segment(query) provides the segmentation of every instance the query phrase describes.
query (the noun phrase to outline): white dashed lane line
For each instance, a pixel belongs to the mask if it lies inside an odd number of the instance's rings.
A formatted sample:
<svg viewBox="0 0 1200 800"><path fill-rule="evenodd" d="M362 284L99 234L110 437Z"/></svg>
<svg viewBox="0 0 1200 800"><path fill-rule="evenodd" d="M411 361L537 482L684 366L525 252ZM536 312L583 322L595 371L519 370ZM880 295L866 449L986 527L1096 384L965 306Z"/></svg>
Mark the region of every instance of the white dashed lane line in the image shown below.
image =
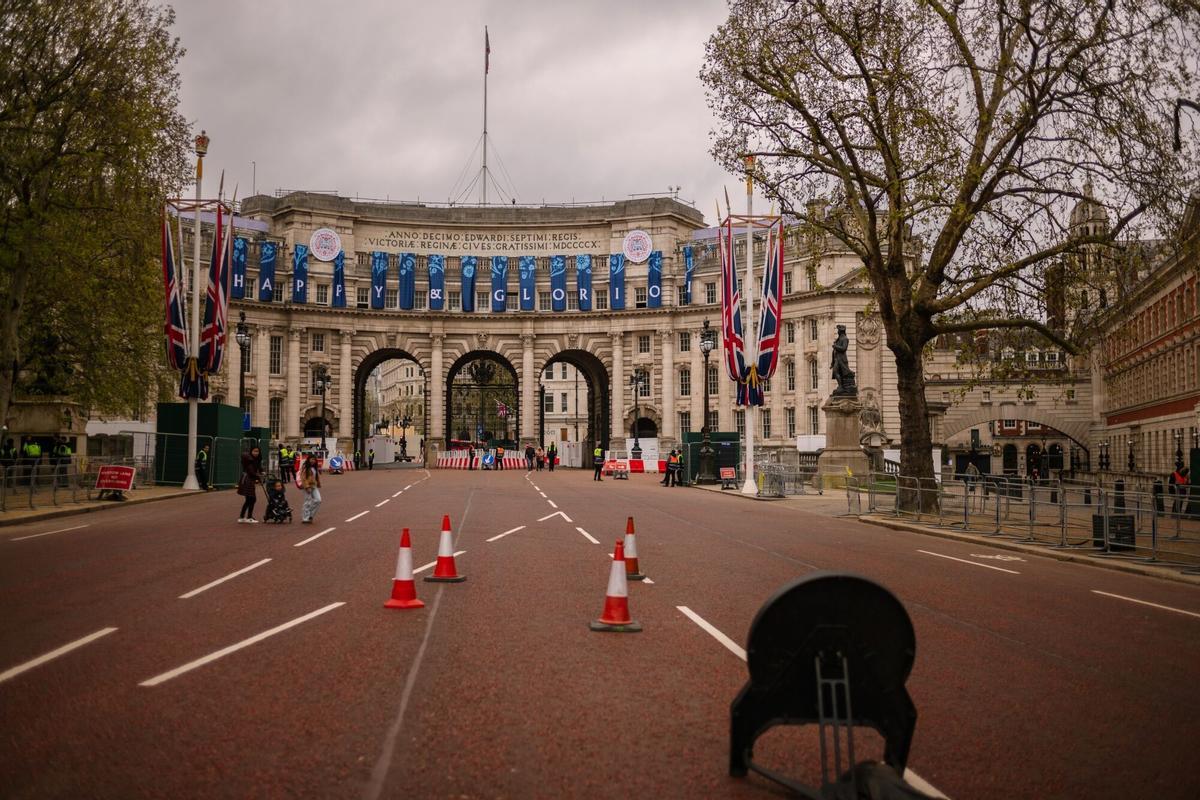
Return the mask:
<svg viewBox="0 0 1200 800"><path fill-rule="evenodd" d="M13 538L9 540L13 542L22 541L34 538L37 538L54 534L82 529L87 527L91 524L82 524L69 527Z"/></svg>
<svg viewBox="0 0 1200 800"><path fill-rule="evenodd" d="M413 570L414 575L421 572L436 566L437 561L432 561ZM455 551L452 555L456 558L462 555L467 551L461 550L459 551Z"/></svg>
<svg viewBox="0 0 1200 800"><path fill-rule="evenodd" d="M352 522L371 512L368 509L357 514L345 520L346 523Z"/></svg>
<svg viewBox="0 0 1200 800"><path fill-rule="evenodd" d="M50 652L0 673L0 684L17 676L24 672L41 665L118 630L114 627L109 627L97 631L58 648Z"/></svg>
<svg viewBox="0 0 1200 800"><path fill-rule="evenodd" d="M295 544L294 547L299 547L311 542L337 529L334 527L330 527L317 534L301 541Z"/></svg>
<svg viewBox="0 0 1200 800"><path fill-rule="evenodd" d="M600 545L600 541L596 539L587 532L584 528L577 526L576 530L581 534L589 541L594 544Z"/></svg>
<svg viewBox="0 0 1200 800"><path fill-rule="evenodd" d="M374 506L377 508L381 507L389 502L391 498L386 498Z"/></svg>
<svg viewBox="0 0 1200 800"><path fill-rule="evenodd" d="M557 504L554 501L547 499L548 504L552 507L556 509L558 508Z"/></svg>
<svg viewBox="0 0 1200 800"><path fill-rule="evenodd" d="M263 565L270 562L272 559L266 558L211 582L191 591L179 596L179 599L188 599L223 583Z"/></svg>
<svg viewBox="0 0 1200 800"><path fill-rule="evenodd" d="M1189 616L1200 618L1200 613L1176 608L1147 601L1111 593L1098 590L1091 590L1092 593L1129 602Z"/></svg>
<svg viewBox="0 0 1200 800"><path fill-rule="evenodd" d="M491 542L496 541L502 538L511 534L519 531L525 529L526 526L522 525L487 539L486 542Z"/></svg>
<svg viewBox="0 0 1200 800"><path fill-rule="evenodd" d="M952 560L962 563L1011 574L1017 575L1022 574L1017 571L991 565L983 564L973 561L943 554L924 550L917 550L917 552L945 559Z"/></svg>

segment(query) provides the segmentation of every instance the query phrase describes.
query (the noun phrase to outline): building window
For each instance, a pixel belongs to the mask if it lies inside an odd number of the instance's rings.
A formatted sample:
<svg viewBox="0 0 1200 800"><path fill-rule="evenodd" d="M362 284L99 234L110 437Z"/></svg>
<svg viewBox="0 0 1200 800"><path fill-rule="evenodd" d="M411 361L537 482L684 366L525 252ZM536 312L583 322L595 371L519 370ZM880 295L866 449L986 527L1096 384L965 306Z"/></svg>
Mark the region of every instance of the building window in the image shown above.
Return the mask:
<svg viewBox="0 0 1200 800"><path fill-rule="evenodd" d="M326 284L316 284L316 304L321 305L327 305L329 302L329 286Z"/></svg>
<svg viewBox="0 0 1200 800"><path fill-rule="evenodd" d="M783 290L786 295L792 293L793 289L792 273L789 271L783 274L783 283L784 287Z"/></svg>
<svg viewBox="0 0 1200 800"><path fill-rule="evenodd" d="M1072 402L1076 400L1076 389L1066 389L1065 392L1065 398L1068 402Z"/></svg>
<svg viewBox="0 0 1200 800"><path fill-rule="evenodd" d="M639 286L640 287L635 287L635 308L647 308L647 288Z"/></svg>
<svg viewBox="0 0 1200 800"><path fill-rule="evenodd" d="M643 354L650 353L650 341L651 337L648 335L639 335L637 338L638 353Z"/></svg>
<svg viewBox="0 0 1200 800"><path fill-rule="evenodd" d="M796 391L796 374L794 361L787 361L785 367L785 378L787 391L792 392Z"/></svg>
<svg viewBox="0 0 1200 800"><path fill-rule="evenodd" d="M820 431L819 426L819 409L815 406L809 406L809 426L810 434L815 435L819 435Z"/></svg>
<svg viewBox="0 0 1200 800"><path fill-rule="evenodd" d="M771 435L771 410L767 408L760 409L761 429L761 434L763 439L769 438Z"/></svg>
<svg viewBox="0 0 1200 800"><path fill-rule="evenodd" d="M573 293L568 293L567 298L567 310L579 310L579 303L577 294Z"/></svg>
<svg viewBox="0 0 1200 800"><path fill-rule="evenodd" d="M794 322L785 322L785 343L792 344L795 342L795 326Z"/></svg>
<svg viewBox="0 0 1200 800"><path fill-rule="evenodd" d="M325 352L325 333L314 333L311 334L311 352Z"/></svg>
<svg viewBox="0 0 1200 800"><path fill-rule="evenodd" d="M766 379L761 382L761 388L764 396L770 392L770 380Z"/></svg>
<svg viewBox="0 0 1200 800"><path fill-rule="evenodd" d="M651 386L652 380L650 374L646 373L646 379L638 384L638 396L642 398L650 397L651 393Z"/></svg>
<svg viewBox="0 0 1200 800"><path fill-rule="evenodd" d="M247 275L245 279L245 295L246 299L254 300L258 300L257 279L253 276Z"/></svg>
<svg viewBox="0 0 1200 800"><path fill-rule="evenodd" d="M476 291L476 302L475 304L477 312L486 312L490 310L490 294L486 291Z"/></svg>
<svg viewBox="0 0 1200 800"><path fill-rule="evenodd" d="M1007 430L1015 430L1017 427L1017 421L1014 419L1005 419L1002 423L1002 427Z"/></svg>
<svg viewBox="0 0 1200 800"><path fill-rule="evenodd" d="M461 293L458 291L449 291L447 297L449 310L457 311L461 309Z"/></svg>
<svg viewBox="0 0 1200 800"><path fill-rule="evenodd" d="M680 433L689 433L691 430L691 416L690 412L684 411L679 413L679 429Z"/></svg>
<svg viewBox="0 0 1200 800"><path fill-rule="evenodd" d="M318 383L319 370L318 369L319 365L313 364L315 365L310 365L310 395L318 396L321 394L320 387Z"/></svg>
<svg viewBox="0 0 1200 800"><path fill-rule="evenodd" d="M811 341L818 341L818 323L816 318L809 318L808 322L809 324L809 337Z"/></svg>
<svg viewBox="0 0 1200 800"><path fill-rule="evenodd" d="M554 413L554 394L551 392L544 392L544 409L545 413Z"/></svg>
<svg viewBox="0 0 1200 800"><path fill-rule="evenodd" d="M814 360L810 359L808 362L809 368L810 386L810 390L815 391L819 389L819 372L818 363Z"/></svg>
<svg viewBox="0 0 1200 800"><path fill-rule="evenodd" d="M717 283L705 283L705 300L706 304L712 305L717 303Z"/></svg>
<svg viewBox="0 0 1200 800"><path fill-rule="evenodd" d="M565 392L560 392L560 407L562 412L564 413L568 412L569 408L568 401L568 394Z"/></svg>
<svg viewBox="0 0 1200 800"><path fill-rule="evenodd" d="M271 336L269 343L269 374L274 375L278 375L282 374L282 350L283 340L281 336Z"/></svg>
<svg viewBox="0 0 1200 800"><path fill-rule="evenodd" d="M745 436L745 411L741 409L735 410L735 423L736 431L739 437L744 438Z"/></svg>
<svg viewBox="0 0 1200 800"><path fill-rule="evenodd" d="M506 302L505 306L507 311L519 311L519 296L515 293L506 293Z"/></svg>
<svg viewBox="0 0 1200 800"><path fill-rule="evenodd" d="M284 281L277 279L272 289L272 298L274 302L283 302L283 287Z"/></svg>
<svg viewBox="0 0 1200 800"><path fill-rule="evenodd" d="M707 395L713 396L718 394L719 384L719 374L717 366L709 366L707 371L706 382Z"/></svg>
<svg viewBox="0 0 1200 800"><path fill-rule="evenodd" d="M599 311L608 310L608 294L607 290L596 289L593 294L594 304L594 308Z"/></svg>
<svg viewBox="0 0 1200 800"><path fill-rule="evenodd" d="M370 289L366 287L359 287L356 291L356 304L358 308L368 308L370 301Z"/></svg>
<svg viewBox="0 0 1200 800"><path fill-rule="evenodd" d="M283 399L278 397L272 397L269 402L269 422L272 438L277 439L281 436L281 422Z"/></svg>
<svg viewBox="0 0 1200 800"><path fill-rule="evenodd" d="M539 311L552 311L552 303L550 291L538 291L538 305Z"/></svg>
<svg viewBox="0 0 1200 800"><path fill-rule="evenodd" d="M385 308L389 308L391 309L398 308L398 289L387 289L385 293Z"/></svg>
<svg viewBox="0 0 1200 800"><path fill-rule="evenodd" d="M708 425L710 432L718 430L719 424L719 411L715 409L710 409L708 417Z"/></svg>
<svg viewBox="0 0 1200 800"><path fill-rule="evenodd" d="M690 369L684 368L679 371L679 395L682 397L689 397L691 394L691 384Z"/></svg>
<svg viewBox="0 0 1200 800"><path fill-rule="evenodd" d="M796 434L796 425L795 410L792 406L785 408L785 421L788 438L795 438Z"/></svg>
<svg viewBox="0 0 1200 800"><path fill-rule="evenodd" d="M252 343L240 348L241 358L241 370L243 374L250 374L252 371L252 356L253 348Z"/></svg>
<svg viewBox="0 0 1200 800"><path fill-rule="evenodd" d="M678 300L678 305L683 306L690 305L685 294L685 284L677 284L677 292L676 296Z"/></svg>
<svg viewBox="0 0 1200 800"><path fill-rule="evenodd" d="M1048 351L1043 355L1044 361L1048 364L1054 364L1056 365L1059 361L1059 353L1056 351Z"/></svg>
<svg viewBox="0 0 1200 800"><path fill-rule="evenodd" d="M416 310L425 310L427 306L427 301L428 293L423 291L415 293L414 304Z"/></svg>
<svg viewBox="0 0 1200 800"><path fill-rule="evenodd" d="M678 338L678 348L680 352L690 352L691 348L691 336L690 332L680 332Z"/></svg>
<svg viewBox="0 0 1200 800"><path fill-rule="evenodd" d="M564 380L568 378L568 365L564 362L560 364L560 378Z"/></svg>
<svg viewBox="0 0 1200 800"><path fill-rule="evenodd" d="M982 403L991 403L991 394L990 390L982 390Z"/></svg>

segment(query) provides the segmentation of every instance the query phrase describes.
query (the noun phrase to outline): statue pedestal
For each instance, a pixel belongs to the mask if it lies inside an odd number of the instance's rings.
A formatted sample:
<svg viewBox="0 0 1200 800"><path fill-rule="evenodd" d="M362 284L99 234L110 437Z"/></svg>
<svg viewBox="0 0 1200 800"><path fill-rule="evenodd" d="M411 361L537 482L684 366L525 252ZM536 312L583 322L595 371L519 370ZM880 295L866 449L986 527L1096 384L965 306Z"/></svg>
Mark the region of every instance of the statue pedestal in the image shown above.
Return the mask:
<svg viewBox="0 0 1200 800"><path fill-rule="evenodd" d="M818 479L824 488L842 488L846 486L847 468L857 477L866 476L870 471L869 460L860 443L860 430L859 413L863 407L856 395L832 395L822 407L826 422L826 446L818 458Z"/></svg>

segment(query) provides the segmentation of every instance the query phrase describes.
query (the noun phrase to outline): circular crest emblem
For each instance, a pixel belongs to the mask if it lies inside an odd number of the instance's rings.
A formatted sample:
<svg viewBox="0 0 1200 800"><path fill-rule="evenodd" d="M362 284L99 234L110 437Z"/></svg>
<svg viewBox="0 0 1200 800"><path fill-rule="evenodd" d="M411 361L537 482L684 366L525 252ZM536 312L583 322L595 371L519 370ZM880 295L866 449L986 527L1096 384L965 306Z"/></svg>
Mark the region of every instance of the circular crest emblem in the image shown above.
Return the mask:
<svg viewBox="0 0 1200 800"><path fill-rule="evenodd" d="M329 228L321 228L313 232L310 241L310 250L314 257L322 261L332 261L342 249L342 243L337 232Z"/></svg>
<svg viewBox="0 0 1200 800"><path fill-rule="evenodd" d="M629 232L624 238L622 248L626 259L634 263L641 263L647 260L652 250L652 240L649 234L642 230L638 229Z"/></svg>

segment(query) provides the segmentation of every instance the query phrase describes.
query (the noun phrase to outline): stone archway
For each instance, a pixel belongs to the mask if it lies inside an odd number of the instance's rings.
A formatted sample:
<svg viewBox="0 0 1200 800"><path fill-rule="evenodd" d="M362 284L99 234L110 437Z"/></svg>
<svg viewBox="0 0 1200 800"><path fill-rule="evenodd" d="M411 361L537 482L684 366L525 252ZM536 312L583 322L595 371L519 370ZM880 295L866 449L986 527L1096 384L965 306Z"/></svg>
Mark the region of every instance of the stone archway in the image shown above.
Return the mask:
<svg viewBox="0 0 1200 800"><path fill-rule="evenodd" d="M452 441L463 438L473 441L477 439L508 439L515 444L519 439L521 427L520 381L515 366L499 353L491 350L472 350L457 358L446 373L445 397L440 400L445 403L445 445L449 450Z"/></svg>
<svg viewBox="0 0 1200 800"><path fill-rule="evenodd" d="M610 396L610 379L608 371L603 362L593 353L579 349L566 349L559 352L547 360L539 374L538 413L538 438L540 443L546 443L542 376L557 363L566 363L576 368L585 381L587 390L587 431L581 438L584 453L591 453L594 447L609 450L611 401Z"/></svg>
<svg viewBox="0 0 1200 800"><path fill-rule="evenodd" d="M356 367L353 380L352 425L354 449L365 452L366 448L366 440L370 434L373 420L366 419L366 385L368 378L376 368L390 360L407 360L416 365L424 389L421 401L423 408L422 423L419 429L423 440L428 440L430 415L429 410L429 375L423 364L417 358L407 351L399 348L382 348L367 355ZM409 452L414 451L410 444Z"/></svg>

